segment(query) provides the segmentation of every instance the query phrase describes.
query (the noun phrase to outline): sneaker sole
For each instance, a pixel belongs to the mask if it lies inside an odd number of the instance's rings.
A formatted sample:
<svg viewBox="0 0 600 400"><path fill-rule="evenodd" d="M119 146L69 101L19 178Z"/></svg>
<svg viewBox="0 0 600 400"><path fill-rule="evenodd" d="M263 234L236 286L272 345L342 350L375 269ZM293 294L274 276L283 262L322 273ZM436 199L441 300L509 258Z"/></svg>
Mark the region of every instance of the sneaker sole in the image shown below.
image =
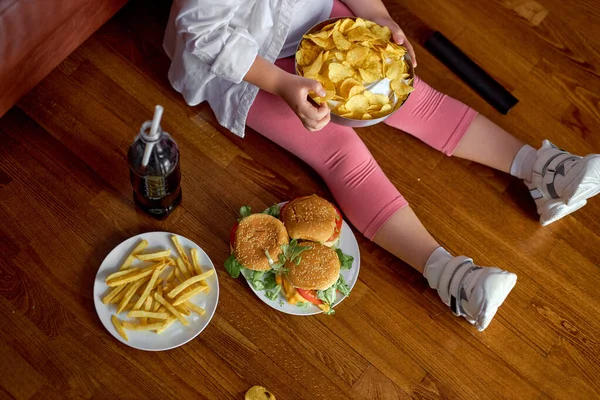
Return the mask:
<svg viewBox="0 0 600 400"><path fill-rule="evenodd" d="M581 161L582 165L575 179L568 185L564 188L564 193L573 193L565 198L566 205L569 206L592 197L599 193L600 193L600 155L596 154L585 156Z"/></svg>
<svg viewBox="0 0 600 400"><path fill-rule="evenodd" d="M514 287L517 281L517 276L516 274L504 271L503 273L496 273L493 275L488 276L484 283L484 289L486 302L482 308L485 312L481 312L475 324L478 331L482 331L486 329L496 314L498 310Z"/></svg>
<svg viewBox="0 0 600 400"><path fill-rule="evenodd" d="M546 226L578 210L587 204L587 201L584 199L577 203L574 203L570 205L565 204L562 200L556 200L550 201L543 206L540 215L540 223L542 226Z"/></svg>

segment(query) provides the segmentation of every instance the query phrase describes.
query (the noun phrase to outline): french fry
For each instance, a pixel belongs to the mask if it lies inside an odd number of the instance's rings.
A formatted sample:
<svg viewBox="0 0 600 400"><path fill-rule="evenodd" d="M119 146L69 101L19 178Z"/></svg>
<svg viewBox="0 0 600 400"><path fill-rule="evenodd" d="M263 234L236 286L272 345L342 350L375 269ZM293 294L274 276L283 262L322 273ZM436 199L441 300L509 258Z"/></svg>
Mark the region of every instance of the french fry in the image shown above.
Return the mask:
<svg viewBox="0 0 600 400"><path fill-rule="evenodd" d="M111 274L105 279L105 282L107 282L126 275L136 272L140 270L139 268L131 268L129 269L121 270Z"/></svg>
<svg viewBox="0 0 600 400"><path fill-rule="evenodd" d="M185 279L180 269L178 268L176 268L174 273L175 277L178 282L182 282L186 280Z"/></svg>
<svg viewBox="0 0 600 400"><path fill-rule="evenodd" d="M206 314L204 313L206 312L204 309L189 301L186 301L184 304L188 309L200 315Z"/></svg>
<svg viewBox="0 0 600 400"><path fill-rule="evenodd" d="M162 278L158 278L154 286L153 285L153 290L155 290L160 286L164 279Z"/></svg>
<svg viewBox="0 0 600 400"><path fill-rule="evenodd" d="M175 307L175 308L183 314L183 315L188 316L192 313L186 308L184 304L181 304Z"/></svg>
<svg viewBox="0 0 600 400"><path fill-rule="evenodd" d="M210 276L214 274L214 269L211 269L206 272L199 275L197 275L186 280L173 289L168 293L168 298L173 298L183 291L185 289L193 284L204 280Z"/></svg>
<svg viewBox="0 0 600 400"><path fill-rule="evenodd" d="M127 315L128 317L147 318L151 318L165 320L169 318L170 314L168 313L163 313L144 311L136 310L132 310L134 311L130 311Z"/></svg>
<svg viewBox="0 0 600 400"><path fill-rule="evenodd" d="M165 250L153 253L142 254L138 254L137 253L136 258L142 261L146 261L161 260L166 257L170 257L169 256L171 252L171 249L166 249L168 250Z"/></svg>
<svg viewBox="0 0 600 400"><path fill-rule="evenodd" d="M181 295L179 297L174 300L173 305L177 306L178 305L182 304L192 297L204 291L206 291L207 287L208 286L198 285L197 287L192 290Z"/></svg>
<svg viewBox="0 0 600 400"><path fill-rule="evenodd" d="M145 325L134 323L127 321L123 321L123 326L125 329L138 331L151 330L157 330L161 328L164 324L163 322Z"/></svg>
<svg viewBox="0 0 600 400"><path fill-rule="evenodd" d="M117 318L116 315L112 315L111 318L113 325L121 337L126 341L128 341L128 336L126 332L123 328L122 321Z"/></svg>
<svg viewBox="0 0 600 400"><path fill-rule="evenodd" d="M190 252L191 253L192 263L194 269L196 274L198 275L202 273L202 271L199 262L199 257L198 252L196 248L192 248Z"/></svg>
<svg viewBox="0 0 600 400"><path fill-rule="evenodd" d="M172 317L170 318L162 324L161 328L157 329L156 333L159 334L160 334L174 323L177 319L176 317Z"/></svg>
<svg viewBox="0 0 600 400"><path fill-rule="evenodd" d="M151 311L152 308L153 298L152 296L148 296L145 301L144 304L144 310L147 311ZM146 317L142 317L141 322L143 324L147 324L148 322L148 318Z"/></svg>
<svg viewBox="0 0 600 400"><path fill-rule="evenodd" d="M108 304L127 286L125 285L121 285L110 290L110 291L107 295L106 294L102 300L103 304Z"/></svg>
<svg viewBox="0 0 600 400"><path fill-rule="evenodd" d="M159 275L162 271L162 269L158 268L156 268L153 273L151 278L145 288L143 292L137 302L135 303L134 308L136 310L140 309L146 300L146 299L150 293L150 292L154 287Z"/></svg>
<svg viewBox="0 0 600 400"><path fill-rule="evenodd" d="M151 311L157 312L160 308L164 308L158 301L154 301L153 306L153 310ZM163 296L163 288L162 286L158 286L156 292ZM152 294L152 298L154 298L154 294Z"/></svg>
<svg viewBox="0 0 600 400"><path fill-rule="evenodd" d="M144 239L139 242L137 246L133 249L119 269L120 270L125 270L130 267L134 260L136 255L145 249L148 245L148 241Z"/></svg>
<svg viewBox="0 0 600 400"><path fill-rule="evenodd" d="M124 288L109 302L112 304L119 304L122 299L124 296L128 288L130 287L131 283L130 283L116 287L118 288L119 287Z"/></svg>
<svg viewBox="0 0 600 400"><path fill-rule="evenodd" d="M189 265L189 260L186 253L185 252L179 241L178 236L172 234L171 239L174 245L184 262L184 264Z"/></svg>
<svg viewBox="0 0 600 400"><path fill-rule="evenodd" d="M121 313L125 308L137 290L145 281L146 280L141 279L131 285L123 297L117 309L117 314Z"/></svg>
<svg viewBox="0 0 600 400"><path fill-rule="evenodd" d="M167 257L163 259L165 260L166 265L175 266L176 264L175 259L172 257Z"/></svg>
<svg viewBox="0 0 600 400"><path fill-rule="evenodd" d="M146 277L152 274L157 267L161 266L161 264L157 264L156 266L148 268L143 269L138 272L118 278L114 280L106 282L109 287L113 287L125 284L125 283L134 282Z"/></svg>
<svg viewBox="0 0 600 400"><path fill-rule="evenodd" d="M181 258L177 258L177 263L178 267L184 278L184 279L188 279L192 277L192 275L182 259Z"/></svg>
<svg viewBox="0 0 600 400"><path fill-rule="evenodd" d="M154 296L155 300L156 300L160 303L167 308L167 310L177 318L184 326L188 326L190 324L189 323L185 317L170 303L157 293L155 293Z"/></svg>
<svg viewBox="0 0 600 400"><path fill-rule="evenodd" d="M175 276L175 272L177 268L175 265L175 268L172 269L167 276L165 280L167 282L171 282L172 280Z"/></svg>

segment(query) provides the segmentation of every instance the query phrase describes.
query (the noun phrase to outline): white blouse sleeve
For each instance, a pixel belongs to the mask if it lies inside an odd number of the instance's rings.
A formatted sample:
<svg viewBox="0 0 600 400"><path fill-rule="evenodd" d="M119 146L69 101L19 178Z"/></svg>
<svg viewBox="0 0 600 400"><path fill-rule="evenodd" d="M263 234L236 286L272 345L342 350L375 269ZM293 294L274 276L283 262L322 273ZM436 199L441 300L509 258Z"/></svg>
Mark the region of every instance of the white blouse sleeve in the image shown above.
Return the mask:
<svg viewBox="0 0 600 400"><path fill-rule="evenodd" d="M258 44L245 28L231 27L230 22L240 4L248 0L175 0L175 6L179 8L174 21L176 32L185 45L185 51L194 56L201 62L210 66L211 72L222 78L235 83L240 83L250 68L258 53Z"/></svg>

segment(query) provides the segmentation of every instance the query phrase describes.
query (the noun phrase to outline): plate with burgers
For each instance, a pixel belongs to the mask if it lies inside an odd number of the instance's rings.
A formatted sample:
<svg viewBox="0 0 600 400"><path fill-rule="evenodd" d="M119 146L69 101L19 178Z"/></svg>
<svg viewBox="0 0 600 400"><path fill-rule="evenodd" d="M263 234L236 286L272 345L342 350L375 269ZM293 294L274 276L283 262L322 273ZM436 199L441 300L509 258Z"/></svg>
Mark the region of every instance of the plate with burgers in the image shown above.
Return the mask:
<svg viewBox="0 0 600 400"><path fill-rule="evenodd" d="M230 241L231 256L225 261L225 268L232 277L243 276L257 296L268 305L280 311L294 315L335 314L334 308L349 295L358 278L360 259L358 244L352 231L337 208L326 200L316 195L310 195L275 205L260 213L252 213L250 208L245 206L240 209L240 217L231 232Z"/></svg>

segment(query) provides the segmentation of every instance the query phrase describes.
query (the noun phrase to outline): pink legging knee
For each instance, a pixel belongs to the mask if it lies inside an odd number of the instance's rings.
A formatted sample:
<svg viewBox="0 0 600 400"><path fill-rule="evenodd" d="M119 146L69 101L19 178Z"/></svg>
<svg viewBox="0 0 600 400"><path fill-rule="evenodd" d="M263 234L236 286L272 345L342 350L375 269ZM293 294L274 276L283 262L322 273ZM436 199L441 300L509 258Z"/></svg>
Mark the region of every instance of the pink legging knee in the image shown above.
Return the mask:
<svg viewBox="0 0 600 400"><path fill-rule="evenodd" d="M323 178L345 215L367 238L372 239L384 223L397 211L408 204L402 196L385 175L365 145L353 129L331 123L320 131L312 133L305 129L300 120L282 99L267 92L260 90L249 112L247 122L248 126L298 157L312 167ZM452 154L477 113L466 105L435 90L417 77L414 91L404 105L391 117L386 120L386 124L415 136L432 147L448 155ZM341 2L335 0L331 16L353 15ZM294 74L294 62L292 57L278 60L275 65Z"/></svg>

